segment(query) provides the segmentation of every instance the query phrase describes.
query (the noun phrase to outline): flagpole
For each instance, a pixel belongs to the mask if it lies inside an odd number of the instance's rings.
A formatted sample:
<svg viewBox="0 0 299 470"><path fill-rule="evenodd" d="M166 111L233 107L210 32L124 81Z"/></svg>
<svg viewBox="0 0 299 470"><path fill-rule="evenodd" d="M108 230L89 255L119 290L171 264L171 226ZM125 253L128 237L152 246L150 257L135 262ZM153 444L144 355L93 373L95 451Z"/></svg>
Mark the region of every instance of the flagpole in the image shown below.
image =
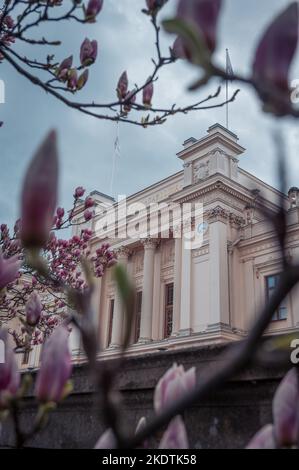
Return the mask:
<svg viewBox="0 0 299 470"><path fill-rule="evenodd" d="M228 130L229 126L229 112L228 95L228 73L226 73L226 127ZM228 72L228 49L226 49L226 72Z"/></svg>
<svg viewBox="0 0 299 470"><path fill-rule="evenodd" d="M119 121L117 121L116 126L116 139L114 145L113 159L112 170L110 186L110 194L113 198L114 184L115 177L116 165L117 154L119 143Z"/></svg>

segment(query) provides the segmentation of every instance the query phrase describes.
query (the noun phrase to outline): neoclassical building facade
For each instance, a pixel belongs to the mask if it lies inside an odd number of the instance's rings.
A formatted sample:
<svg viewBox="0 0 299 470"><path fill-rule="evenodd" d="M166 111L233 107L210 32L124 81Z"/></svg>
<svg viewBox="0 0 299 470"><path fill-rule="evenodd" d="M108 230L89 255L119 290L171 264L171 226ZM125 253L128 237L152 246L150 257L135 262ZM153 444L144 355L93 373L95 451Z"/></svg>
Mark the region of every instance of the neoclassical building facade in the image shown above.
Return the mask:
<svg viewBox="0 0 299 470"><path fill-rule="evenodd" d="M120 237L120 232L129 224L133 214L122 214L118 219L118 229L113 234L106 230L106 239L118 253L118 260L125 268L136 289L134 319L131 323L131 337L127 355L137 355L192 346L237 341L245 337L251 325L275 288L282 270L281 253L272 227L264 217L264 207L271 213L275 213L283 199L288 221L287 252L291 259L299 258L299 190L293 187L288 195L283 195L253 175L243 170L239 163L246 151L240 144L237 136L217 123L208 129L207 134L199 140L191 138L184 142L183 149L177 154L182 163L181 171L129 197L126 203L131 206L161 204L180 206L197 203L202 204L203 212L201 222L192 228L201 235L201 243L195 247L187 248L184 238L175 233L181 223L174 219L168 237L161 236L161 231L150 237ZM97 281L93 302L94 314L94 326L97 330L103 356L108 358L117 354L123 341L126 327L126 318L121 298L116 288L112 268L107 270L103 278ZM299 327L299 289L295 288L275 314L269 328L269 334L289 332ZM121 204L96 191L91 193L97 204L97 218L92 222L95 235L92 241L92 250L96 250L103 241L97 235L97 224ZM74 330L71 335L71 347L74 361L84 361L79 335Z"/></svg>

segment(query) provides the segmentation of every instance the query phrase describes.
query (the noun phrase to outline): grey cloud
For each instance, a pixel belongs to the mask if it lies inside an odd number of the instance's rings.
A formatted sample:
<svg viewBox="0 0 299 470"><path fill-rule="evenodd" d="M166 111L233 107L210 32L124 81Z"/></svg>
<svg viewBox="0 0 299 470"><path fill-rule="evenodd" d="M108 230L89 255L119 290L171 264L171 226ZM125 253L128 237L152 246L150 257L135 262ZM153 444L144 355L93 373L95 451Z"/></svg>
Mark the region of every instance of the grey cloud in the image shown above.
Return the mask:
<svg viewBox="0 0 299 470"><path fill-rule="evenodd" d="M8 64L3 63L0 67L0 77L6 81L7 95L6 105L0 105L0 119L5 121L5 126L1 129L0 220L12 223L18 215L18 204L19 190L24 171L35 148L50 128L55 127L59 130L61 161L61 176L60 193L61 203L67 207L71 204L71 196L75 185L84 185L89 192L95 189L109 193L112 164L113 147L116 130L115 124L86 117L58 102L14 73ZM146 17L140 12L144 0L106 0L103 12L95 25L85 26L67 24L62 30L55 25L48 29L47 34L63 39L64 48L57 52L57 61L74 52L77 59L80 45L85 36L99 40L100 54L96 65L90 69L90 82L79 98L83 101L92 99L107 101L114 100L116 83L121 72L127 68L133 87L135 82L145 80L151 69L150 59L154 51L152 30ZM181 165L176 156L184 140L190 136L199 137L205 134L208 127L216 122L225 123L225 109L219 109L172 118L163 126L146 130L122 124L120 128L121 157L118 161L115 182L115 193L120 194L130 194L181 169ZM280 0L249 1L227 0L221 21L220 44L216 58L224 64L225 48L229 48L234 68L245 73L249 72L255 46L261 30L287 2ZM243 87L235 103L230 106L231 129L239 135L241 144L248 148L240 163L243 167L270 183L277 184L273 166L274 151L270 133L274 121L260 112L260 105L252 92ZM198 74L191 66L176 64L160 75L160 83L155 85L155 104L164 104L172 100L177 103L197 100L216 90L218 83L214 82L208 87L195 94L187 92L187 87ZM284 127L289 140L296 143L296 124L289 122ZM170 0L163 16L171 15L176 3ZM173 37L163 34L163 48L172 44ZM292 166L296 171L298 167L295 152L291 149ZM299 185L297 173L293 170L290 184ZM28 52L26 46L21 46L24 54Z"/></svg>

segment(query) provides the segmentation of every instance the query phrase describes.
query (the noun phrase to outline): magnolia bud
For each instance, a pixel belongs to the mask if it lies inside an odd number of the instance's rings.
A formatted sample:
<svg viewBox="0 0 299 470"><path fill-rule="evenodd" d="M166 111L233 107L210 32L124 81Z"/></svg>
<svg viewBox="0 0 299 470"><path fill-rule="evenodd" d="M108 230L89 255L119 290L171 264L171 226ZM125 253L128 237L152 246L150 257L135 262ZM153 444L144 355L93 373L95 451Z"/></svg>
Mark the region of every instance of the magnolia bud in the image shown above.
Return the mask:
<svg viewBox="0 0 299 470"><path fill-rule="evenodd" d="M9 342L9 336L7 330L0 329L0 339L4 344L4 362L0 361L0 410L7 408L10 397L11 398L16 394L20 384L20 376L17 365L16 360L15 354L11 345Z"/></svg>
<svg viewBox="0 0 299 470"><path fill-rule="evenodd" d="M119 100L121 100L125 98L127 94L128 88L128 78L126 70L125 72L123 72L118 82L117 89L117 93Z"/></svg>
<svg viewBox="0 0 299 470"><path fill-rule="evenodd" d="M77 90L81 90L84 87L88 80L89 75L89 71L87 68L79 77L77 81Z"/></svg>
<svg viewBox="0 0 299 470"><path fill-rule="evenodd" d="M150 13L157 13L159 9L160 9L166 4L168 0L146 0L146 4L148 9Z"/></svg>
<svg viewBox="0 0 299 470"><path fill-rule="evenodd" d="M85 221L90 221L93 217L93 212L87 209L87 210L84 211L84 217Z"/></svg>
<svg viewBox="0 0 299 470"><path fill-rule="evenodd" d="M21 261L18 260L18 256L14 256L7 259L4 259L2 253L1 248L0 251L0 291L5 287L16 279L18 275L19 270L21 266Z"/></svg>
<svg viewBox="0 0 299 470"><path fill-rule="evenodd" d="M277 444L280 447L290 447L298 444L299 438L299 378L297 369L292 369L286 376L278 388L273 401L274 432Z"/></svg>
<svg viewBox="0 0 299 470"><path fill-rule="evenodd" d="M268 450L277 448L276 447L276 443L275 443L273 427L272 425L267 425L261 429L252 439L247 447L247 449L259 450L264 449L268 449Z"/></svg>
<svg viewBox="0 0 299 470"><path fill-rule="evenodd" d="M189 449L189 447L186 429L183 421L181 417L177 415L170 423L166 431L163 436L160 444L158 449Z"/></svg>
<svg viewBox="0 0 299 470"><path fill-rule="evenodd" d="M35 392L38 400L43 403L58 402L63 399L66 385L71 375L72 367L68 343L69 333L65 326L59 326L47 340L43 348L41 360L41 367L38 373Z"/></svg>
<svg viewBox="0 0 299 470"><path fill-rule="evenodd" d="M59 66L57 71L57 75L60 80L65 80L67 79L68 71L71 69L73 61L73 56L69 56L69 57L63 60Z"/></svg>
<svg viewBox="0 0 299 470"><path fill-rule="evenodd" d="M175 59L185 59L187 58L186 53L184 46L183 41L181 37L177 37L172 46L171 51L172 57Z"/></svg>
<svg viewBox="0 0 299 470"><path fill-rule="evenodd" d="M151 77L150 77L147 84L143 90L143 104L148 107L151 107L151 104L154 91L154 86L152 80L151 82Z"/></svg>
<svg viewBox="0 0 299 470"><path fill-rule="evenodd" d="M82 187L77 187L74 194L74 198L77 199L81 197L85 194L85 189Z"/></svg>
<svg viewBox="0 0 299 470"><path fill-rule="evenodd" d="M253 65L253 78L264 100L275 108L278 114L284 114L284 107L289 107L289 72L296 50L298 42L298 4L294 2L291 4L274 20L266 31L257 48ZM276 103L275 94L278 92L286 102L283 105L279 99Z"/></svg>
<svg viewBox="0 0 299 470"><path fill-rule="evenodd" d="M124 100L124 110L126 113L130 112L132 108L132 103L133 105L136 101L136 93L135 91L132 91L128 92Z"/></svg>
<svg viewBox="0 0 299 470"><path fill-rule="evenodd" d="M98 46L97 42L96 40L90 41L87 37L83 42L81 46L80 53L80 61L83 67L92 65L95 61L97 56Z"/></svg>
<svg viewBox="0 0 299 470"><path fill-rule="evenodd" d="M21 199L22 212L21 221L21 238L24 246L41 248L46 244L52 227L53 217L57 201L58 177L58 156L56 144L56 134L53 130L47 137L42 144L35 155L27 171L24 182Z"/></svg>
<svg viewBox="0 0 299 470"><path fill-rule="evenodd" d="M96 17L100 12L103 6L103 0L89 0L87 7L85 11L85 16L86 20L90 22L94 22Z"/></svg>
<svg viewBox="0 0 299 470"><path fill-rule="evenodd" d="M73 90L77 88L78 81L78 77L77 70L75 69L70 69L69 73L68 74L68 80L67 85L69 89Z"/></svg>
<svg viewBox="0 0 299 470"><path fill-rule="evenodd" d="M95 204L94 199L91 197L87 197L85 201L85 209L87 209L93 207Z"/></svg>
<svg viewBox="0 0 299 470"><path fill-rule="evenodd" d="M56 212L58 217L59 218L63 218L65 213L64 209L59 207L59 209L58 207Z"/></svg>
<svg viewBox="0 0 299 470"><path fill-rule="evenodd" d="M35 292L33 292L30 297L25 306L26 317L26 321L28 325L33 327L37 325L40 319L43 307L39 295Z"/></svg>
<svg viewBox="0 0 299 470"><path fill-rule="evenodd" d="M175 363L172 368L167 371L165 375L161 378L156 387L154 395L154 407L156 412L159 413L170 403L177 401L193 389L196 385L195 368L191 368L186 372L183 366L178 366Z"/></svg>
<svg viewBox="0 0 299 470"><path fill-rule="evenodd" d="M97 443L95 447L95 449L116 449L117 445L117 442L112 430L110 429L108 429L100 438Z"/></svg>
<svg viewBox="0 0 299 470"><path fill-rule="evenodd" d="M180 0L178 6L177 17L193 27L195 32L197 32L204 41L208 50L212 53L216 47L216 41L218 21L219 16L222 3L222 0Z"/></svg>

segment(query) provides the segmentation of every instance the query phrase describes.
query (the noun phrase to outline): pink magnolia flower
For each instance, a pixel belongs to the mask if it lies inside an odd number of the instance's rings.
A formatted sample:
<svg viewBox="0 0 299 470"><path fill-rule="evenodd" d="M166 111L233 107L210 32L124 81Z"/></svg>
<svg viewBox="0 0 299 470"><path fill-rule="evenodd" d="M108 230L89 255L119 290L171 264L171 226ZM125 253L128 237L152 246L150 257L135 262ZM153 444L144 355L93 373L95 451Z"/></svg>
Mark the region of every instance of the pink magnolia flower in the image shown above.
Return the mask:
<svg viewBox="0 0 299 470"><path fill-rule="evenodd" d="M298 444L299 436L299 380L298 371L294 368L289 372L281 383L276 392L273 403L274 432L277 444L280 447L286 447Z"/></svg>
<svg viewBox="0 0 299 470"><path fill-rule="evenodd" d="M266 31L259 44L256 52L253 67L253 78L256 83L259 90L264 97L265 102L270 101L270 105L274 106L280 114L284 113L284 107L289 105L289 72L298 44L298 6L297 2L293 2L273 21ZM281 102L275 103L274 95L277 91L286 101L285 106ZM268 96L271 95L271 100Z"/></svg>
<svg viewBox="0 0 299 470"><path fill-rule="evenodd" d="M148 107L151 107L151 104L154 92L154 86L152 80L151 82L151 78L149 78L147 84L143 90L143 104Z"/></svg>
<svg viewBox="0 0 299 470"><path fill-rule="evenodd" d="M247 449L275 449L276 445L274 437L274 432L273 425L269 424L262 428L252 439L247 447Z"/></svg>
<svg viewBox="0 0 299 470"><path fill-rule="evenodd" d="M118 82L117 89L117 93L119 100L121 100L125 98L127 94L128 90L128 78L126 70L125 72L123 72Z"/></svg>
<svg viewBox="0 0 299 470"><path fill-rule="evenodd" d="M203 38L209 51L212 53L216 49L218 20L222 4L222 0L180 0L178 6L177 17L192 26L197 33Z"/></svg>
<svg viewBox="0 0 299 470"><path fill-rule="evenodd" d="M95 62L97 55L98 49L98 45L96 40L91 41L87 38L86 37L81 46L80 53L80 59L81 65L85 66L89 66L93 64Z"/></svg>
<svg viewBox="0 0 299 470"><path fill-rule="evenodd" d="M47 340L43 348L41 360L41 367L38 373L35 392L38 400L43 403L54 402L58 402L63 399L66 385L71 375L72 367L68 343L69 336L69 332L65 326L59 326Z"/></svg>
<svg viewBox="0 0 299 470"><path fill-rule="evenodd" d="M102 10L103 4L103 0L89 0L87 7L85 11L85 17L87 21L94 22L96 17L100 12Z"/></svg>
<svg viewBox="0 0 299 470"><path fill-rule="evenodd" d="M95 446L95 449L116 449L117 445L117 442L112 430L110 429L108 429L100 438Z"/></svg>
<svg viewBox="0 0 299 470"><path fill-rule="evenodd" d="M24 182L21 199L22 214L21 219L21 236L24 247L43 247L47 242L52 225L54 212L57 204L58 176L58 156L56 144L56 134L53 130L46 138L35 155L27 171Z"/></svg>
<svg viewBox="0 0 299 470"><path fill-rule="evenodd" d="M27 324L33 327L37 325L40 319L43 307L41 300L37 292L33 292L30 297L25 306L26 320Z"/></svg>
<svg viewBox="0 0 299 470"><path fill-rule="evenodd" d="M167 371L165 375L161 378L156 387L154 394L154 407L156 412L159 413L166 407L170 404L180 399L194 388L196 384L195 368L191 368L186 372L183 366L178 366L175 363L172 368Z"/></svg>
<svg viewBox="0 0 299 470"><path fill-rule="evenodd" d="M166 431L163 436L160 444L158 449L189 449L188 439L186 429L183 420L180 416L176 416L170 423Z"/></svg>
<svg viewBox="0 0 299 470"><path fill-rule="evenodd" d="M20 384L20 376L17 365L16 361L15 354L12 347L9 342L9 336L7 330L0 329L0 340L4 342L4 360L3 364L0 360L0 409L6 409L9 399L14 396L17 392Z"/></svg>
<svg viewBox="0 0 299 470"><path fill-rule="evenodd" d="M18 275L19 270L21 266L21 260L20 262L17 255L9 258L8 259L4 259L1 249L0 250L0 291L5 287L16 279Z"/></svg>

